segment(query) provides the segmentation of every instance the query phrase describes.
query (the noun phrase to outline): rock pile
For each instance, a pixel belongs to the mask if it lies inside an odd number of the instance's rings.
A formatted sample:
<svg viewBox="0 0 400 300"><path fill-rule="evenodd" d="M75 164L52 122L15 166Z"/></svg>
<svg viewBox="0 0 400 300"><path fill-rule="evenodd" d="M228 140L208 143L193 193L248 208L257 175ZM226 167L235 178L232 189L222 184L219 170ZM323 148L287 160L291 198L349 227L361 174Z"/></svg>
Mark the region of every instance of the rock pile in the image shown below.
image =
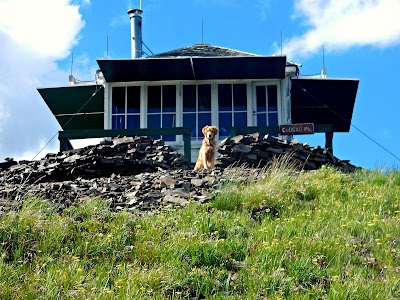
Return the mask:
<svg viewBox="0 0 400 300"><path fill-rule="evenodd" d="M0 169L7 169L7 182L27 184L45 182L53 182L63 180L73 180L79 178L89 178L108 177L113 174L122 175L133 175L145 172L152 172L163 169L188 169L189 165L185 158L161 140L152 140L148 137L125 137L123 138L117 138L111 141L104 141L98 145L66 151L56 154L49 154L43 159L36 161L22 161L18 164L11 159L6 159L5 163L0 164Z"/></svg>
<svg viewBox="0 0 400 300"><path fill-rule="evenodd" d="M220 143L218 151L220 155L217 160L217 165L224 167L234 164L239 165L245 165L251 167L263 167L269 163L275 158L285 156L289 156L292 161L303 170L314 170L318 169L323 165L329 165L334 166L343 171L353 171L357 168L346 160L341 160L335 157L327 150L320 147L311 147L306 144L302 144L295 140L288 142L278 138L268 135L262 138L257 133L247 135L241 135L231 138L227 138Z"/></svg>
<svg viewBox="0 0 400 300"><path fill-rule="evenodd" d="M59 210L63 209L79 199L97 196L109 200L112 206L117 209L123 208L145 210L171 204L184 206L189 199L202 202L211 198L214 191L222 186L215 178L223 176L217 176L216 171L209 175L192 171L192 167L183 156L167 145L161 140L152 140L147 137L135 137L133 138L117 138L112 141L106 141L98 145L51 154L37 161L16 161L9 159L0 164L0 207L18 205L26 196L38 194L58 204Z"/></svg>
<svg viewBox="0 0 400 300"><path fill-rule="evenodd" d="M347 171L356 168L346 161L339 160L323 149L310 147L296 142L287 143L270 136L260 140L258 133L225 140L220 146L216 169L208 171L195 172L185 158L161 140L152 140L147 137L117 138L112 141L106 141L98 145L51 154L37 161L16 161L9 159L0 164L0 211L12 206L19 205L25 197L32 195L40 195L57 204L60 212L77 200L92 197L100 197L108 200L114 209L126 209L143 211L169 205L185 206L189 201L205 202L214 197L226 181L238 180L253 181L263 174L257 171L257 167L263 167L276 157L289 153L293 159L298 160L305 170L316 169L325 164L331 164ZM251 169L243 168L243 165L256 168Z"/></svg>

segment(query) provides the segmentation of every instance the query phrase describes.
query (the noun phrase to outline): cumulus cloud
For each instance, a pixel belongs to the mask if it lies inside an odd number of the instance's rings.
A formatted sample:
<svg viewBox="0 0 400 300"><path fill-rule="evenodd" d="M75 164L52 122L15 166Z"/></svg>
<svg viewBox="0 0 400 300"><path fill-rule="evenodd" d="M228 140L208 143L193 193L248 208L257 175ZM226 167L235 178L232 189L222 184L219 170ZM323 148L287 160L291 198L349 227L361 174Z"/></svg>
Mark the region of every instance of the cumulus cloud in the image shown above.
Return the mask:
<svg viewBox="0 0 400 300"><path fill-rule="evenodd" d="M320 51L322 44L327 51L343 50L353 47L362 46L385 47L400 43L400 0L355 0L351 1L345 0L300 0L295 3L295 10L294 19L300 21L299 26L304 26L305 30L301 36L297 36L285 42L284 47L284 53L289 57L306 57Z"/></svg>
<svg viewBox="0 0 400 300"><path fill-rule="evenodd" d="M39 151L43 145L43 141L47 141L59 130L59 126L37 91L38 87L67 85L68 70L63 70L58 67L57 62L69 56L72 48L78 41L80 32L85 24L79 12L79 4L89 5L91 1L85 0L72 2L65 0L1 0L0 5L0 73L2 77L0 84L0 129L1 133L0 146L0 162L6 157L20 157L24 154ZM47 150L55 150L58 145L56 140Z"/></svg>

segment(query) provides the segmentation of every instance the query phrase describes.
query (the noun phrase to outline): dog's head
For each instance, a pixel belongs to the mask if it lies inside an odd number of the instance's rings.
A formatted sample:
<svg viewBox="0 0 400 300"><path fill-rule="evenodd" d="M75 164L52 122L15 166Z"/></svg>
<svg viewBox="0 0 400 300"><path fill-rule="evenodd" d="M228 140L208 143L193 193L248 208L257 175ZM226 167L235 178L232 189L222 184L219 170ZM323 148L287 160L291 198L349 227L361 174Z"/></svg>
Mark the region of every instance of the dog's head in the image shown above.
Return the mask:
<svg viewBox="0 0 400 300"><path fill-rule="evenodd" d="M218 128L214 126L209 126L207 125L202 128L202 132L205 138L207 138L209 140L214 140L216 135L218 134Z"/></svg>

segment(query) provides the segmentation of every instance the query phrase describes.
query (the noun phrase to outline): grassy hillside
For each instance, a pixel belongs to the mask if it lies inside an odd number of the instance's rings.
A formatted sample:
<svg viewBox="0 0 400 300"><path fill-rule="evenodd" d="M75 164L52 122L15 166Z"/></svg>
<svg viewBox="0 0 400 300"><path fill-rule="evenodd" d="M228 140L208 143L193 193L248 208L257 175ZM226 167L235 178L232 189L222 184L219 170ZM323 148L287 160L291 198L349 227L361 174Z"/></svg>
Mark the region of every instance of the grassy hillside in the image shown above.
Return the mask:
<svg viewBox="0 0 400 300"><path fill-rule="evenodd" d="M2 213L0 221L0 299L400 299L400 173L396 170L387 172L364 170L351 174L344 174L326 167L314 172L297 173L287 166L277 166L264 171L264 178L259 182L246 183L246 173L239 170L231 182L227 183L214 201L202 205L194 203L184 208L170 208L143 214L125 211L111 212L107 203L99 199L85 200L58 215L48 202L38 199L27 200L21 210Z"/></svg>

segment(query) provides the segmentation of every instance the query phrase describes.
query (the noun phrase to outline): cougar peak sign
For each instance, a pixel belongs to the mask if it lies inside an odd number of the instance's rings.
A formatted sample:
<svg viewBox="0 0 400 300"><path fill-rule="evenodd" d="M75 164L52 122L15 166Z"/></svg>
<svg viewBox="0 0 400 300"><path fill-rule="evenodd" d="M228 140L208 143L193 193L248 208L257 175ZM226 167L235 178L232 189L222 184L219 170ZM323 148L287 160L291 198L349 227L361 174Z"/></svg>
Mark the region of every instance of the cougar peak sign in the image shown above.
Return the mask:
<svg viewBox="0 0 400 300"><path fill-rule="evenodd" d="M301 123L297 124L293 124L281 125L279 127L279 134L284 135L288 135L307 134L313 134L314 132L314 124L312 123Z"/></svg>

